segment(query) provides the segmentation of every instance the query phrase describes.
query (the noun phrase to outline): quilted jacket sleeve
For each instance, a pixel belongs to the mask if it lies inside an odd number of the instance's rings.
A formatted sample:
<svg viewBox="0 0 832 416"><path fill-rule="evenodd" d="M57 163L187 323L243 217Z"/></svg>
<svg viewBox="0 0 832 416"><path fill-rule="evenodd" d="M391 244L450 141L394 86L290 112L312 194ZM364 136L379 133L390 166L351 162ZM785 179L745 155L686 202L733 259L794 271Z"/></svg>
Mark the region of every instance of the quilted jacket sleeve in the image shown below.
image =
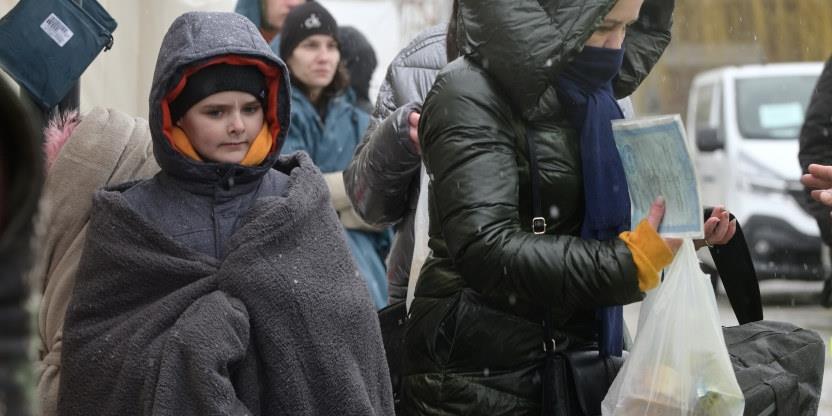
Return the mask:
<svg viewBox="0 0 832 416"><path fill-rule="evenodd" d="M645 0L640 11L639 19L627 29L627 33L624 43L625 55L621 70L614 84L615 94L618 99L631 95L647 76L658 61L671 40L672 16L676 0Z"/></svg>
<svg viewBox="0 0 832 416"><path fill-rule="evenodd" d="M364 135L362 142L356 148L354 157L344 172L345 186L355 209L369 223L382 226L392 225L400 220L407 210L409 194L413 181L417 180L421 160L419 155L408 139L409 130L408 117L411 112L419 110L419 104L412 103L396 108L392 98L391 83L388 78L380 91L379 102L369 127Z"/></svg>
<svg viewBox="0 0 832 416"><path fill-rule="evenodd" d="M603 241L586 240L566 235L536 235L522 228L519 216L519 178L511 109L506 99L498 94L499 88L483 74L472 70L456 70L443 73L425 103L420 129L423 134L423 156L432 179L430 191L431 248L437 253L446 249L438 242L445 240L447 253L469 287L484 293L500 294L513 293L535 304L561 306L565 303L593 306L629 303L641 299L631 252L621 240Z"/></svg>

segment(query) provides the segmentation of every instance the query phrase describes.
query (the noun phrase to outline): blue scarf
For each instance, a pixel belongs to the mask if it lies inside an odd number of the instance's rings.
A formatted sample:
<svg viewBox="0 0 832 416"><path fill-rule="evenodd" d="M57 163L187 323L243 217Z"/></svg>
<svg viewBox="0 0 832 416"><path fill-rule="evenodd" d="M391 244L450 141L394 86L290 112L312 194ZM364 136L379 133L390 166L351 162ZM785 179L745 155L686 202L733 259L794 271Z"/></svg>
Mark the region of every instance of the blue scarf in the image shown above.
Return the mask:
<svg viewBox="0 0 832 416"><path fill-rule="evenodd" d="M623 59L623 49L596 48L587 46L558 77L556 84L559 97L569 120L580 134L580 142L585 209L584 219L581 230L581 237L585 239L606 240L616 238L620 233L630 228L630 202L627 184L621 160L614 142L611 120L624 118L622 112L614 98L611 81L619 72ZM599 309L597 315L600 321L599 348L603 356L620 356L623 349L623 306L613 306Z"/></svg>

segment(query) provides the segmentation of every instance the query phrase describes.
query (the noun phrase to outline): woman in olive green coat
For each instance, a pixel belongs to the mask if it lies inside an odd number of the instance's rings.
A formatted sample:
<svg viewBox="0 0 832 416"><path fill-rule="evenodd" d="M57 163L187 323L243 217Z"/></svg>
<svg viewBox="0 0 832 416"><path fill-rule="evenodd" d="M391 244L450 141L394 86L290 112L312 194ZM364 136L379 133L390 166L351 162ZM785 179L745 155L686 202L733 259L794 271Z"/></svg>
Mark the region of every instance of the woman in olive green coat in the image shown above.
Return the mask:
<svg viewBox="0 0 832 416"><path fill-rule="evenodd" d="M457 44L463 56L443 68L426 100L419 128L422 152L432 182L429 189L431 254L421 271L407 329L402 410L405 414L540 415L541 407L544 319L551 321L558 348L599 348L598 309L640 301L644 291L658 284L657 271L669 263L680 241L662 240L655 231L663 213L662 203L656 203L650 217L631 233L626 232L609 239L588 238L582 227L588 220L584 169L596 169L582 161L581 149L586 128L575 128L559 77L589 46L595 51L618 50L619 60L612 74L609 101L630 95L649 72L669 43L673 0L459 0ZM531 229L533 214L526 135L535 142L543 215L548 225L544 235L535 235ZM713 244L727 241L733 232L724 213L706 223L706 236ZM595 188L603 209L607 195ZM603 124L609 125L610 117L598 116Z"/></svg>

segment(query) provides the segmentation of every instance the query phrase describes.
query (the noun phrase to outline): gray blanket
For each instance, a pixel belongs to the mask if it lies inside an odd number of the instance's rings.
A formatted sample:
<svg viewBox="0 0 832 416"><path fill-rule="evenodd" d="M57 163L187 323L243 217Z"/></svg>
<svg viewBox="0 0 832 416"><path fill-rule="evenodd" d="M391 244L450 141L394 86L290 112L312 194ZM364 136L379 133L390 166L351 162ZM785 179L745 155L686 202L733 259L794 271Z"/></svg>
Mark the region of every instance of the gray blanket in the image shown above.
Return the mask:
<svg viewBox="0 0 832 416"><path fill-rule="evenodd" d="M58 411L63 415L272 415L393 415L392 394L377 318L366 287L356 272L322 177L304 154L292 160L280 160L292 170L288 196L258 200L228 244L226 257L220 261L179 245L129 208L118 189L97 192L89 232L66 322Z"/></svg>

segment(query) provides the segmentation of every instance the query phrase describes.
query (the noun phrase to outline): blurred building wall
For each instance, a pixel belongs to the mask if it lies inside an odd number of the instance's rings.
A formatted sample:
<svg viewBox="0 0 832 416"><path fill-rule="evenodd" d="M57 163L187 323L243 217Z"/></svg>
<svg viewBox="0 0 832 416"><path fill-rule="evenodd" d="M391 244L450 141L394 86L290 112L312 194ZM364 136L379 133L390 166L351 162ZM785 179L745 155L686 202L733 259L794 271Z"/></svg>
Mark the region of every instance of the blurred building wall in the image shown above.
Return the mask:
<svg viewBox="0 0 832 416"><path fill-rule="evenodd" d="M832 0L676 0L676 10L674 14L673 40L659 63L634 96L637 109L640 114L675 113L685 114L689 86L694 75L702 71L722 66L782 62L807 61L826 61L832 52Z"/></svg>

